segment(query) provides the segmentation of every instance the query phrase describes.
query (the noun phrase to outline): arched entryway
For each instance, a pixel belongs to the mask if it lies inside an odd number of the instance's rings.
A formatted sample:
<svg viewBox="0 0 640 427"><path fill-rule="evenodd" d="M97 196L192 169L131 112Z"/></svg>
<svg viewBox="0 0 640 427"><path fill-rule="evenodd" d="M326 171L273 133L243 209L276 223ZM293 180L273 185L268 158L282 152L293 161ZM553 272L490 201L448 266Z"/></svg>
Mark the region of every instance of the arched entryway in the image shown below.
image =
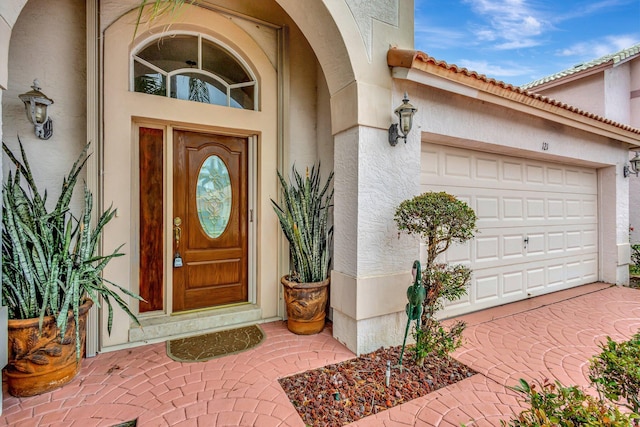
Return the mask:
<svg viewBox="0 0 640 427"><path fill-rule="evenodd" d="M288 262L283 244L275 251L263 244L278 245L282 238L268 200L278 194L275 170L322 161L323 171L335 169L336 200L334 213L336 223L335 256L337 270L346 276L351 290L359 277L378 272L374 264L388 272L387 264L377 262L381 255L354 246L366 228L360 226L374 223L373 213L360 206L366 195L360 194L358 184L369 179L366 164L386 156L385 133L392 116L392 83L384 59L389 43L410 43L409 31L400 28L413 16L399 3L384 4L388 18L377 20L374 9L352 20L355 2L313 2L307 6L292 0L240 2L207 1L198 6L187 6L175 17L167 17L168 30L160 21L141 27L133 40L136 0L106 5L97 1L85 2L88 27L83 36L88 47L85 59L88 80L79 86L72 67L61 60L54 65L68 74L57 81L75 84L73 92L56 98L57 106L65 99L80 106L86 101L85 126L77 127L96 143L95 168L88 173L88 183L105 206L117 205L119 213L104 243L106 249L126 242L127 255L114 263L108 274L118 283L139 291L140 242L140 129L160 130L162 147L166 155L160 164L163 175L161 222L164 279L175 255L172 246L173 154L173 139L176 131L245 138L249 154L246 167L256 175L247 175L249 196L254 199L254 208L247 206L257 226L247 246L255 248L254 297L249 280L246 303L256 305L251 320L275 319L280 316L278 276L286 270ZM158 97L132 90L130 77L132 53L165 30L206 36L235 52L256 76L259 109L241 110L213 104L187 105L188 100ZM130 329L126 317L117 318L111 338L101 331L103 348L118 348L136 340L160 340L162 335L142 336L139 330ZM11 13L17 17L26 1L11 0ZM162 300L162 316L172 316L172 301ZM41 11L60 6L38 0ZM59 51L55 48L44 54L43 58L55 58ZM64 28L82 33L85 29L78 25ZM163 298L168 298L170 285L165 283ZM209 323L204 327L213 329L221 324ZM365 32L368 20L376 22Z"/></svg>
<svg viewBox="0 0 640 427"><path fill-rule="evenodd" d="M234 312L236 324L277 316L278 251L259 251L259 244L278 232L257 194L276 194L275 182L270 176L277 168L279 144L277 125L279 112L277 65L269 59L278 55L278 51L268 52L245 31L217 11L189 6L167 32L162 23L145 29L131 45L131 14L118 19L105 32L104 110L104 158L103 199L119 207L123 215L104 242L107 246L118 241L131 241L132 251L106 272L117 283L128 283L131 289L153 298L153 304L141 304L137 311L146 328L131 332L127 318L116 318L122 332L102 337L103 346L107 347L132 341L153 339L212 328L214 318ZM197 207L204 196L221 200L219 212L205 212ZM279 28L272 26L262 30L277 39Z"/></svg>

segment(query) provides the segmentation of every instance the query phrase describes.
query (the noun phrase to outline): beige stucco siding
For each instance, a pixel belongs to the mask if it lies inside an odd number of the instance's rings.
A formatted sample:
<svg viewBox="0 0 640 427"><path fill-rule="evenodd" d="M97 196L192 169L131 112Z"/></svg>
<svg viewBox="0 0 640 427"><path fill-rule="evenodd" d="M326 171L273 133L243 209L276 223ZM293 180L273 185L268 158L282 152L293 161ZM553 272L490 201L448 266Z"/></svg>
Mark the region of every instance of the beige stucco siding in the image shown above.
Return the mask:
<svg viewBox="0 0 640 427"><path fill-rule="evenodd" d="M3 95L3 139L13 150L17 149L19 137L22 142L33 169L36 181L42 191L47 188L50 203L55 203L63 178L87 142L86 136L85 17L84 0L63 0L54 3L44 0L31 0L26 5L22 13L18 18L11 34L8 63L8 78L7 89ZM53 136L44 142L35 136L33 126L26 117L24 105L17 95L29 91L34 79L38 79L43 93L54 100L54 104L48 108L53 122ZM80 180L77 193L72 203L74 211L79 212L82 205L82 182ZM46 38L39 32L32 29L49 27L51 22L65 23L54 27ZM3 156L3 171L8 171L8 160Z"/></svg>
<svg viewBox="0 0 640 427"><path fill-rule="evenodd" d="M630 98L630 125L640 129L640 58L637 58L629 63L630 69L630 91L631 89Z"/></svg>
<svg viewBox="0 0 640 427"><path fill-rule="evenodd" d="M605 87L603 79L603 71L579 80L569 82L561 87L552 87L540 92L544 95L559 101L568 103L568 104L581 109L601 116L605 116L605 110L604 99ZM534 87L533 92L538 92Z"/></svg>

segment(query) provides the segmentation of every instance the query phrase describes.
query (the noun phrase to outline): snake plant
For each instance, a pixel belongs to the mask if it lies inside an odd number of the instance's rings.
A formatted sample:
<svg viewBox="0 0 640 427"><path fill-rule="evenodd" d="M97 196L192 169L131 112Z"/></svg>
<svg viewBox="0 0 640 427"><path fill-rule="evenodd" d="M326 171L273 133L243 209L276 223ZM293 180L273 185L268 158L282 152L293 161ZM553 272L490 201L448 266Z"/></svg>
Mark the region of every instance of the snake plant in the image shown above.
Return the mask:
<svg viewBox="0 0 640 427"><path fill-rule="evenodd" d="M129 309L121 293L140 300L137 295L102 278L101 273L111 259L124 255L120 251L121 246L108 255L97 255L99 240L105 226L114 216L116 211L111 207L101 214L93 227L91 223L93 202L91 193L85 186L83 211L78 219L71 212L69 206L79 175L87 160L88 144L63 180L60 196L52 210L47 210L47 192L41 195L36 185L23 147L20 142L21 162L3 142L3 150L15 167L15 172L9 172L7 181L3 185L2 228L2 295L11 319L39 318L40 329L45 316L54 316L62 338L66 334L68 313L72 311L75 324L79 323L79 308L88 297L98 306L103 302L108 306L108 332L111 332L113 314L112 299L139 325L137 318ZM81 336L76 326L76 358L80 357Z"/></svg>
<svg viewBox="0 0 640 427"><path fill-rule="evenodd" d="M288 183L278 170L278 176L282 190L282 203L278 204L272 199L272 203L285 236L289 242L290 254L293 267L290 280L302 283L323 281L328 277L330 261L330 247L333 231L333 227L329 225L329 211L333 196L333 189L329 190L333 176L333 171L323 186L322 184L318 165L307 171L304 178L300 175L294 166L292 170L292 180Z"/></svg>

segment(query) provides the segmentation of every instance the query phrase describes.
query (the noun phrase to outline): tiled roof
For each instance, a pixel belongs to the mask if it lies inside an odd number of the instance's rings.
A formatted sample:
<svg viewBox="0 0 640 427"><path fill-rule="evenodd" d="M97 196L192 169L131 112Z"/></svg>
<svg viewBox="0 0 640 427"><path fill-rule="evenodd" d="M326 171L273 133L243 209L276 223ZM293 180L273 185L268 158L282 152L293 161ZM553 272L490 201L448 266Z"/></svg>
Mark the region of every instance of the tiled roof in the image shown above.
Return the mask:
<svg viewBox="0 0 640 427"><path fill-rule="evenodd" d="M497 80L453 64L448 64L444 61L436 59L421 51L392 48L387 53L387 63L391 67L411 68L441 76L484 91L528 105L533 105L537 103L566 110L620 129L640 135L640 129L635 128L628 125L619 123L614 121L542 95L531 92L520 87Z"/></svg>
<svg viewBox="0 0 640 427"><path fill-rule="evenodd" d="M521 86L524 89L530 89L540 85L591 69L598 66L609 63L614 65L629 58L640 54L640 43L633 46L615 53L606 55L594 60L577 65L572 68L565 70L543 78L534 81Z"/></svg>

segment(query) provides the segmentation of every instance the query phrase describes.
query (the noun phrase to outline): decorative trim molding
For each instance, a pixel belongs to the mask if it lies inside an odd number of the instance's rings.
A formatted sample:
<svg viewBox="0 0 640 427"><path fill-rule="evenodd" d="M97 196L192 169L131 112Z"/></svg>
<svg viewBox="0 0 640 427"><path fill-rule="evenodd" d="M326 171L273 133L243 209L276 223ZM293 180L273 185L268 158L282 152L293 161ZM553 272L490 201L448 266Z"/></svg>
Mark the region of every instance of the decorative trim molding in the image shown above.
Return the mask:
<svg viewBox="0 0 640 427"><path fill-rule="evenodd" d="M277 133L277 168L280 172L288 170L289 158L290 137L289 133L284 131L290 128L289 117L286 113L289 109L290 87L289 31L287 27L283 27L278 30L277 74L278 78L277 85L277 91L278 95L277 106L278 110L277 115L278 126ZM281 277L289 272L289 259L288 244L282 232L278 232L277 242L278 254L278 276ZM283 319L286 317L283 287L278 284L278 294L277 315Z"/></svg>
<svg viewBox="0 0 640 427"><path fill-rule="evenodd" d="M100 189L99 167L101 156L102 141L100 137L100 90L99 77L100 73L99 62L99 0L86 0L86 7L86 131L87 142L91 143L90 154L86 166L86 186L94 194L95 211L102 212L102 199ZM93 357L97 354L99 347L99 311L97 307L88 312L86 332L86 357ZM93 215L92 222L95 222L97 217Z"/></svg>
<svg viewBox="0 0 640 427"><path fill-rule="evenodd" d="M370 62L372 58L373 21L376 20L393 26L397 28L399 24L399 5L398 0L383 0L373 1L351 0L345 0L355 20L366 48L367 56Z"/></svg>

